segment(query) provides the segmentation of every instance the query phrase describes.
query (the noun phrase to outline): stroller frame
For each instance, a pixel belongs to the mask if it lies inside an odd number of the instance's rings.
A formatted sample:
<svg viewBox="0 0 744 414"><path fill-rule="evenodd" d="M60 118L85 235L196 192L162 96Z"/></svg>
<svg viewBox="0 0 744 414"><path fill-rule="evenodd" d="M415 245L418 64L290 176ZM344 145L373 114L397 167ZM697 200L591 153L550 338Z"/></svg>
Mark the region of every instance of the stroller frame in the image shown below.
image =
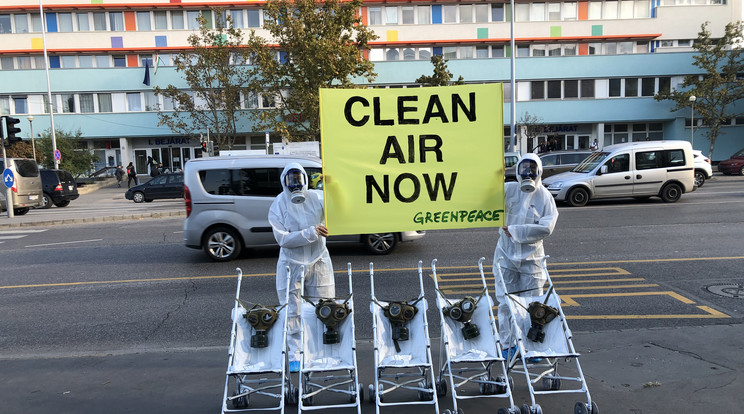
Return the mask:
<svg viewBox="0 0 744 414"><path fill-rule="evenodd" d="M439 405L436 391L434 387L435 378L431 354L431 348L426 311L427 305L424 295L422 261L418 261L418 272L420 292L415 306L422 315L423 327L422 333L424 337L426 362L422 364L404 364L386 365L380 364L381 346L390 347L378 338L378 332L377 315L374 313L382 309L376 309L380 304L375 295L374 284L374 272L373 263L370 261L370 272L371 300L370 309L373 314L374 364L374 383L369 385L369 396L370 402L375 403L376 414L380 414L380 407L399 405L434 405L435 413L439 414ZM383 402L384 395L399 389L417 391L419 401ZM402 369L409 371L390 373L386 373L386 369Z"/></svg>
<svg viewBox="0 0 744 414"><path fill-rule="evenodd" d="M500 286L508 299L506 300L509 311L509 326L517 341L516 348L509 348L507 361L508 370L525 375L527 385L530 392L531 406L524 404L521 409L523 414L542 414L542 409L536 401L535 395L579 393L586 395L586 402L577 402L574 407L575 414L595 414L599 412L597 405L591 398L582 369L578 360L580 354L576 352L572 339L572 333L568 325L552 281L547 270L547 260L548 256L544 256L541 262L542 271L546 278L548 286L547 294L533 297L519 297L507 292L501 269L501 257L494 266L494 275L496 286ZM561 344L568 351L563 354L531 352L527 349L523 331L519 326L519 319L523 317L517 310L516 306L524 307L523 301L531 301L538 300L551 304L558 312L558 321L554 320L548 323L558 323L565 343ZM563 376L558 374L558 363L562 358L568 363L573 362L577 373L576 377ZM577 384L580 388L561 389L562 381ZM538 381L542 382L542 390L536 390L534 386ZM553 300L549 302L552 292Z"/></svg>
<svg viewBox="0 0 744 414"><path fill-rule="evenodd" d="M288 315L288 309L284 306L277 321L282 325L276 324L271 329L282 329L281 349L282 357L281 369L277 370L273 369L252 371L238 372L231 370L237 353L238 322L243 316L239 300L243 273L241 268L236 268L238 276L235 305L232 312L233 318L230 343L228 354L228 365L223 396L222 413L243 413L257 411L278 411L284 414L285 399L289 402L296 401L297 389L292 387L288 369L287 341L286 343L287 332L286 328ZM263 395L279 399L278 406L260 408L248 408L249 399L252 394ZM234 395L228 397L228 392L231 376L235 381L237 388ZM239 408L228 408L228 402L237 402L245 407ZM266 378L266 374L279 375L275 378ZM287 266L287 278L290 279L290 270ZM286 304L289 296L287 291ZM257 375L259 378L250 378ZM279 393L275 392L278 387Z"/></svg>
<svg viewBox="0 0 744 414"><path fill-rule="evenodd" d="M306 410L320 410L332 408L357 408L357 413L361 414L361 402L364 398L362 384L359 383L358 378L355 331L352 280L352 270L351 263L347 263L348 273L349 295L348 302L350 313L342 323L351 325L345 327L345 333L350 335L351 353L353 361L352 366L330 366L326 369L320 368L306 368L306 349L307 344L305 339L306 329L305 321L303 320L306 316L302 308L312 305L303 302L300 310L301 324L301 338L299 388L299 412ZM347 394L349 398L349 403L343 404L319 405L313 405L313 397L324 392ZM300 293L304 298L304 279ZM321 299L333 299L339 304L338 298L317 298ZM324 372L330 375L321 376ZM341 375L344 370L347 375Z"/></svg>
<svg viewBox="0 0 744 414"><path fill-rule="evenodd" d="M452 412L457 413L462 411L458 407L458 400L464 400L480 398L500 398L508 400L508 408L498 408L498 414L519 414L519 409L514 403L511 389L513 382L508 375L493 312L491 299L488 293L487 285L482 264L485 258L481 257L478 262L483 290L480 299L487 310L488 326L480 326L481 334L487 336L485 330L490 328L490 336L494 340L490 358L487 350L480 350L487 354L483 357L457 361L457 356L452 354L449 344L455 341L467 340L460 336L450 335L450 330L446 329L447 320L443 308L463 298L449 299L439 288L436 267L437 259L433 260L431 264L433 278L437 295L437 307L440 315L441 339L439 356L440 366L437 380L435 384L437 393L441 398L447 394L447 382L444 378L445 374L449 379L449 389L452 397L453 407ZM458 389L469 384L477 384L481 395L462 395L457 392ZM492 370L494 366L501 369L496 378L492 377ZM443 412L449 414L449 409ZM484 316L480 315L481 322ZM480 313L484 312L482 307Z"/></svg>

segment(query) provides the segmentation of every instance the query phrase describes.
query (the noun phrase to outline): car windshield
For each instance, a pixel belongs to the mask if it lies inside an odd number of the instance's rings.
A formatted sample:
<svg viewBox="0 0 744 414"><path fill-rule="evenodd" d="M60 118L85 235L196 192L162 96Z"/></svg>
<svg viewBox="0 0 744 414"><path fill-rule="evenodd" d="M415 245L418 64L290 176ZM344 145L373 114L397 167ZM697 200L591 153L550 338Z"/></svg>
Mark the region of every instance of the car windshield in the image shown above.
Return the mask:
<svg viewBox="0 0 744 414"><path fill-rule="evenodd" d="M610 152L603 152L599 151L591 154L575 167L571 170L572 172L587 173L591 172L593 170L607 158Z"/></svg>

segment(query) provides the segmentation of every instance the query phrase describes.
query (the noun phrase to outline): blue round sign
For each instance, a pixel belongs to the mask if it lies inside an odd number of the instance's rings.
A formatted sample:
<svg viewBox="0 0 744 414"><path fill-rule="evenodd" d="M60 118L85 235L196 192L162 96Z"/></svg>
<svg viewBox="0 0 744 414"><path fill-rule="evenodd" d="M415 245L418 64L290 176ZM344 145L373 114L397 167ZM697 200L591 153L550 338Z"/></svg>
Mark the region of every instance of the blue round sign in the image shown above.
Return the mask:
<svg viewBox="0 0 744 414"><path fill-rule="evenodd" d="M54 155L55 160L59 161L61 158L61 152L59 150L55 150Z"/></svg>
<svg viewBox="0 0 744 414"><path fill-rule="evenodd" d="M3 171L3 181L6 187L8 188L12 188L14 184L15 178L14 180L14 175L11 169L7 168Z"/></svg>

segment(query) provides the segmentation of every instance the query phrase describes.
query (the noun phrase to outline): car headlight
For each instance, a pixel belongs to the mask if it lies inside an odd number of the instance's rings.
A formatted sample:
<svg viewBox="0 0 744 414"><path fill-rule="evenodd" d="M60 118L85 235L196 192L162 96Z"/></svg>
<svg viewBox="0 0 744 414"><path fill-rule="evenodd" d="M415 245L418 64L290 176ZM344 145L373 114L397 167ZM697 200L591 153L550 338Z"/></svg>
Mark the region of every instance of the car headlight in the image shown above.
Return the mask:
<svg viewBox="0 0 744 414"><path fill-rule="evenodd" d="M549 191L551 189L559 190L558 189L562 188L563 184L562 182L554 182L556 183L551 183L548 187Z"/></svg>

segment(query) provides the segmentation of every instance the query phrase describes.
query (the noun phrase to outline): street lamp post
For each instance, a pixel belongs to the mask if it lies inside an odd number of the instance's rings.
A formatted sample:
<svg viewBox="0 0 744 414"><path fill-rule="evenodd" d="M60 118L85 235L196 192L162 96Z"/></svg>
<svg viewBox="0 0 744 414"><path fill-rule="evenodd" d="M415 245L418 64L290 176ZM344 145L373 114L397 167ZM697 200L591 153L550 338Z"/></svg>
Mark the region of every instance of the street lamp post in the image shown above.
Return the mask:
<svg viewBox="0 0 744 414"><path fill-rule="evenodd" d="M27 118L29 122L30 126L30 132L32 144L32 149L34 161L36 162L35 143L33 129L32 123L34 119L34 117L30 115Z"/></svg>
<svg viewBox="0 0 744 414"><path fill-rule="evenodd" d="M694 104L696 100L697 99L695 95L691 95L689 98L689 102L691 103L691 145L694 149Z"/></svg>

